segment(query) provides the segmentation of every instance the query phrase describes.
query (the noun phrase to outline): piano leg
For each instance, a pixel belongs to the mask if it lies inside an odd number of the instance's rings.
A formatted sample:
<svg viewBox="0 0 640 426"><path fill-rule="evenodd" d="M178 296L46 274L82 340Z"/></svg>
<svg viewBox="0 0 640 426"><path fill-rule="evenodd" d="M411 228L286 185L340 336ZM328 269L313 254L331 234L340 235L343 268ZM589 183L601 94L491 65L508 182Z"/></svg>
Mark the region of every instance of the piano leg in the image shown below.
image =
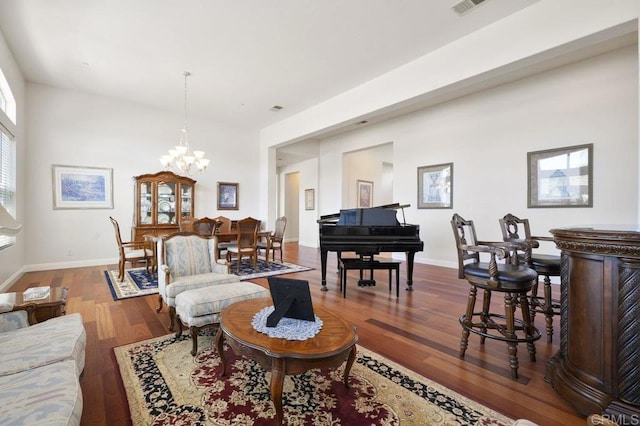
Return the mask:
<svg viewBox="0 0 640 426"><path fill-rule="evenodd" d="M415 253L416 252L412 251L410 252L406 252L407 264L407 291L413 291L412 284L413 269L414 263L414 259Z"/></svg>
<svg viewBox="0 0 640 426"><path fill-rule="evenodd" d="M328 251L326 250L322 250L321 248L321 291L328 291L326 284L327 259Z"/></svg>

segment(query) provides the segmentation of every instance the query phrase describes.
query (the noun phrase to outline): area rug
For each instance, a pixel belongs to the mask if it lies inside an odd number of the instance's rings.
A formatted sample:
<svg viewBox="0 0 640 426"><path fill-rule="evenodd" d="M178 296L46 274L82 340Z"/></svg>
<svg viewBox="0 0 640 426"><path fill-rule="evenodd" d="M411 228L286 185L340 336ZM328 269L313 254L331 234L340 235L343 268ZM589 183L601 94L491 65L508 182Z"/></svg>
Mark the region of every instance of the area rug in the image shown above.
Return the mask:
<svg viewBox="0 0 640 426"><path fill-rule="evenodd" d="M312 270L312 268L285 262L269 262L269 266L267 266L265 260L261 258L258 258L255 269L252 265L249 258L243 258L241 261L240 270L238 273L236 270L237 259L231 259L231 272L236 275L240 276L241 280L247 280L264 277Z"/></svg>
<svg viewBox="0 0 640 426"><path fill-rule="evenodd" d="M227 361L227 376L220 378L220 359L212 345L213 335L199 336L199 353L193 358L190 353L191 343L188 336L184 335L176 341L171 335L114 348L115 354L128 400L133 425L274 425L275 413L269 391L270 373L266 372L256 363L241 356L236 356L230 348L225 346ZM349 376L349 390L345 385L342 377L344 365L336 369L314 370L295 376L286 376L283 393L284 418L287 425L344 425L353 426L376 425L485 425L505 426L514 423L510 419L370 351L358 346L358 354Z"/></svg>
<svg viewBox="0 0 640 426"><path fill-rule="evenodd" d="M113 299L116 300L149 295L158 293L158 284L157 279L147 272L145 268L133 268L125 270L125 276L122 282L118 281L118 270L112 270L104 271L105 277L110 289Z"/></svg>
<svg viewBox="0 0 640 426"><path fill-rule="evenodd" d="M122 283L118 281L118 270L103 271L114 300L143 296L158 293L158 283L156 278L146 272L146 268L133 268L125 270L125 277ZM231 272L239 276L241 280L248 280L258 278L304 271L312 270L312 268L285 262L270 262L268 267L263 259L258 259L256 267L253 268L248 258L244 258L241 263L240 272L236 272L236 261L234 258L231 263Z"/></svg>

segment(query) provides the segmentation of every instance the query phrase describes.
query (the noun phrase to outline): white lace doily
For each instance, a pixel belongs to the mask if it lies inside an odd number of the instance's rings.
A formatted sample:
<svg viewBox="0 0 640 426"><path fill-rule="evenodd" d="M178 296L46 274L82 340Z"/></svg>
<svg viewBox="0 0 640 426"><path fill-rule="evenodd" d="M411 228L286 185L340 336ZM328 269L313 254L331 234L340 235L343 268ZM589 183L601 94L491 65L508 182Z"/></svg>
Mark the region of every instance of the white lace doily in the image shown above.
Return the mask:
<svg viewBox="0 0 640 426"><path fill-rule="evenodd" d="M322 319L315 315L315 321L309 321L282 317L276 327L267 327L266 324L267 317L275 310L274 306L269 306L256 313L252 321L252 325L255 330L266 334L270 337L277 338L282 338L288 340L305 340L313 337L318 334L323 325Z"/></svg>

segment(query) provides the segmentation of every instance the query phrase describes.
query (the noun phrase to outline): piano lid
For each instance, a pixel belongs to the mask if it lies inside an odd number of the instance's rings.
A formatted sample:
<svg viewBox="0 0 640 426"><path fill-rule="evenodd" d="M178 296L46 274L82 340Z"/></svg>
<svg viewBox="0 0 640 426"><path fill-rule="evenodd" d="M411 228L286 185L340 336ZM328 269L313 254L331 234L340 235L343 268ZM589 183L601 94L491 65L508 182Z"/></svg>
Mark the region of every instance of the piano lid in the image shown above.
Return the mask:
<svg viewBox="0 0 640 426"><path fill-rule="evenodd" d="M399 226L400 224L396 217L396 209L402 209L411 205L402 205L395 203L369 208L342 209L340 213L321 216L317 223L335 224L341 226ZM403 211L403 221L404 219L404 209Z"/></svg>
<svg viewBox="0 0 640 426"><path fill-rule="evenodd" d="M372 208L361 208L341 210L340 212L340 216L336 225L339 226L398 226L400 225L396 217L396 212L397 211L380 207L376 207Z"/></svg>

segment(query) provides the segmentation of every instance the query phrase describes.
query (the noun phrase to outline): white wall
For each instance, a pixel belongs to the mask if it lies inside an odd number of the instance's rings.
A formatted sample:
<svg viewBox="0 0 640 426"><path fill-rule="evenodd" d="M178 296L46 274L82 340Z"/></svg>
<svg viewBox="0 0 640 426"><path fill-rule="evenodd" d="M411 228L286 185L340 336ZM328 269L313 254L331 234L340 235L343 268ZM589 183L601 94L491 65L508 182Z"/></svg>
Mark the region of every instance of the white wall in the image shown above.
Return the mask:
<svg viewBox="0 0 640 426"><path fill-rule="evenodd" d="M321 141L319 192L328 193L323 204L324 211L338 212L341 198L331 188L340 188L334 164L341 154L360 148L365 141L373 146L393 139L394 201L412 204L411 208L405 210L407 223L420 224L425 250L415 256L417 262L454 266L456 252L449 222L454 212L475 221L480 239L501 240L498 219L508 213L530 219L534 235L547 235L550 228L595 223L635 223L638 216L638 63L637 46L631 46L452 101L359 130ZM594 143L594 208L527 209L527 152L587 143ZM454 162L453 210L417 210L417 167L448 162ZM555 250L552 246L543 249L551 252Z"/></svg>
<svg viewBox="0 0 640 426"><path fill-rule="evenodd" d="M18 167L26 168L27 182L25 189L26 220L25 233L27 250L25 262L27 269L44 269L114 262L117 258L114 233L107 216L114 216L120 223L123 239L129 240L134 206L132 176L160 171L159 156L178 143L183 116L179 113L152 109L139 105L37 84L29 84L27 88L28 96L28 140L27 161L22 161ZM188 117L192 147L204 150L211 163L207 171L197 175L195 215L213 217L223 214L234 219L257 215L259 208L258 182L259 154L256 148L257 136L218 126L210 120ZM51 164L113 168L114 194L114 209L100 210L52 210ZM239 211L217 212L217 181L239 182Z"/></svg>
<svg viewBox="0 0 640 426"><path fill-rule="evenodd" d="M343 181L343 190L342 209L355 208L358 206L358 180L369 181L373 183L372 206L376 206L393 203L393 190L392 181L385 178L386 171L385 163L389 163L393 161L393 143L385 143L371 148L345 153L343 157L342 169L345 175Z"/></svg>
<svg viewBox="0 0 640 426"><path fill-rule="evenodd" d="M415 166L454 161L454 212L475 220L480 239L501 239L497 219L508 212L530 219L534 235L546 235L551 228L587 224L636 223L638 216L638 66L637 47L634 46L481 93L407 118L410 123L421 123L422 129L405 136L412 150L397 149L397 163L405 165L395 177L400 181L416 182ZM594 143L594 208L527 209L527 152L585 143ZM425 251L417 256L418 260L432 263L453 262L455 254L451 230L446 227L452 211L411 211L411 217L421 224L426 245ZM401 192L400 198L417 196L413 186ZM411 140L424 142L415 145Z"/></svg>
<svg viewBox="0 0 640 426"><path fill-rule="evenodd" d="M17 180L16 219L23 224L23 230L25 223L25 170L20 164L24 162L27 143L25 136L25 83L21 72L1 33L0 34L0 67L9 84L17 105L15 137L17 149ZM7 248L0 250L0 289L4 288L3 283L15 280L19 277L21 268L24 263L25 249L25 232L16 235L16 244Z"/></svg>
<svg viewBox="0 0 640 426"><path fill-rule="evenodd" d="M640 13L640 3L636 0L616 0L610 3L599 0L540 0L539 2L424 56L271 126L260 131L261 155L265 160L276 147L296 142L320 138L323 132L350 127L362 120L372 120L388 114L398 115L400 111L420 105L430 105L484 88L498 80L521 78L527 73L541 70L543 66L571 58L596 45L630 34L637 39L638 17ZM264 194L271 194L271 178L275 165L264 160L261 164L262 187ZM274 209L269 196L265 195L263 209L271 215ZM325 191L320 194L320 208L325 210L324 196L329 202L332 196ZM333 184L340 184L339 176L333 176ZM326 145L323 153L328 153L330 146ZM379 142L369 141L365 147Z"/></svg>

